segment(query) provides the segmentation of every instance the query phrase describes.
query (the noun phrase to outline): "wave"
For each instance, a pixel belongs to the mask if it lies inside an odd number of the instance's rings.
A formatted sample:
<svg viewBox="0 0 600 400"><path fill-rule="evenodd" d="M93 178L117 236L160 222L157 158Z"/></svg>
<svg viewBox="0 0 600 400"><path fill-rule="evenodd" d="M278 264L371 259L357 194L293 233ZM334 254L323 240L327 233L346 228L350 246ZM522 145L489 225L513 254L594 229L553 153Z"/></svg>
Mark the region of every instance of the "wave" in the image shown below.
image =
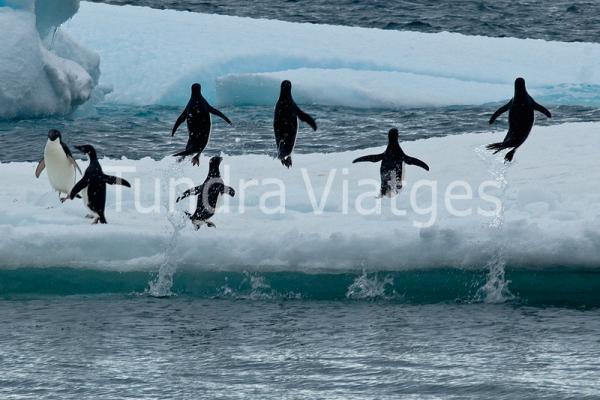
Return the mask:
<svg viewBox="0 0 600 400"><path fill-rule="evenodd" d="M507 268L505 275L508 294L499 298L484 289L489 279L488 270L465 270L450 268L438 268L429 270L394 271L327 273L309 274L300 272L200 271L185 269L178 271L174 276L171 295L201 298L269 301L389 301L413 304L448 303L495 303L503 302L539 306L599 307L600 270L559 268L541 271L524 268ZM134 271L124 272L94 270L71 268L20 268L16 269L0 269L0 297L7 298L24 297L113 294L128 295L149 295L154 273Z"/></svg>
<svg viewBox="0 0 600 400"><path fill-rule="evenodd" d="M107 99L113 102L143 105L181 105L186 103L191 82L201 82L208 99L221 105L267 103L273 101L275 80L289 77L294 80L302 102L360 107L393 107L409 105L465 105L500 101L512 96L512 81L519 75L526 77L531 93L555 104L598 104L600 79L600 43L566 43L508 38L492 38L443 32L432 34L339 26L306 24L144 8L90 3L83 3L77 16L65 24L65 31L102 55L102 84L115 88Z"/></svg>

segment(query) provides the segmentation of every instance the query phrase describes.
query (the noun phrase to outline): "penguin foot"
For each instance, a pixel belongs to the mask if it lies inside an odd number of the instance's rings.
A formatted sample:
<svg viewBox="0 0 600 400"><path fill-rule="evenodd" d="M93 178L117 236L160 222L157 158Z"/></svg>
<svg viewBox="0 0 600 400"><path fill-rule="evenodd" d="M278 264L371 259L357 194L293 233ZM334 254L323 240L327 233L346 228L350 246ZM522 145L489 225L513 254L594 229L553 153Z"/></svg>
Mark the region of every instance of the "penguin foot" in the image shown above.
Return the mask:
<svg viewBox="0 0 600 400"><path fill-rule="evenodd" d="M199 155L196 155L196 156L192 158L192 165L195 166L199 166L200 161L199 160Z"/></svg>
<svg viewBox="0 0 600 400"><path fill-rule="evenodd" d="M59 197L61 203L64 203L67 199L68 201L68 197L63 197L65 198Z"/></svg>
<svg viewBox="0 0 600 400"><path fill-rule="evenodd" d="M96 218L94 215L90 214L86 214L85 218L90 219Z"/></svg>
<svg viewBox="0 0 600 400"><path fill-rule="evenodd" d="M209 221L205 221L205 222L207 226L212 228L216 228L216 225L213 223Z"/></svg>
<svg viewBox="0 0 600 400"><path fill-rule="evenodd" d="M93 219L91 223L93 226L93 224L97 224L99 221L99 217L93 217Z"/></svg>

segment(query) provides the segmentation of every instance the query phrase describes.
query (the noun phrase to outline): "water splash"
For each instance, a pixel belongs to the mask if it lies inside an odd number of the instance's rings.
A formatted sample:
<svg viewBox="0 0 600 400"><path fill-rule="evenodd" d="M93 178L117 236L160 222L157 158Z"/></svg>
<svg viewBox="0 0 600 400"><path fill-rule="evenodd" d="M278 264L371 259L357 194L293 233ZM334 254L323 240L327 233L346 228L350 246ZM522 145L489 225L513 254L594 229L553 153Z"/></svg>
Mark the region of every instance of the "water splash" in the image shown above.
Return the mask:
<svg viewBox="0 0 600 400"><path fill-rule="evenodd" d="M147 294L154 297L170 297L174 295L171 290L173 285L173 278L177 268L175 257L175 251L181 232L185 227L187 222L185 215L178 211L170 211L170 203L169 185L171 177L176 176L181 176L183 172L183 168L180 162L175 161L169 165L170 166L161 172L162 190L163 205L167 213L167 219L170 225L171 231L171 235L166 245L163 253L164 259L155 278L149 282L149 286L147 290Z"/></svg>
<svg viewBox="0 0 600 400"><path fill-rule="evenodd" d="M346 298L353 300L378 299L391 299L397 295L393 289L394 282L392 277L388 275L381 280L377 274L373 274L371 278L367 272L363 270L363 274L358 277L354 281L348 288L346 294ZM389 286L391 289L387 290Z"/></svg>
<svg viewBox="0 0 600 400"><path fill-rule="evenodd" d="M477 292L475 296L475 301L489 303L502 303L516 298L510 291L508 285L511 283L505 279L505 269L506 265L505 248L504 244L500 242L495 254L490 259L485 267L488 271L486 282ZM487 166L488 171L498 185L501 202L500 208L489 225L490 229L497 234L501 233L505 220L505 213L506 209L505 205L508 182L506 175L511 163L506 163L503 157L494 155L483 146L479 146L474 151ZM500 239L500 234L496 236Z"/></svg>

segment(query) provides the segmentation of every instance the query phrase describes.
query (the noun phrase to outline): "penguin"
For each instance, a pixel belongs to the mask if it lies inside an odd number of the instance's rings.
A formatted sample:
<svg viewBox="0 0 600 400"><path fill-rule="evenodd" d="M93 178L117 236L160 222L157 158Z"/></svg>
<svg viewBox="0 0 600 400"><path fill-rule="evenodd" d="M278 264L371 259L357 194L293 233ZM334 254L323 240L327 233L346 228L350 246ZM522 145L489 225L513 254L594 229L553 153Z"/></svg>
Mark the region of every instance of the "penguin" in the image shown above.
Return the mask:
<svg viewBox="0 0 600 400"><path fill-rule="evenodd" d="M173 155L181 158L177 161L182 161L187 156L196 153L192 160L192 165L199 165L199 156L208 143L211 131L211 114L217 115L231 125L231 121L220 111L212 107L201 94L201 85L195 82L191 87L191 96L187 105L174 124L171 135L173 137L176 131L181 124L186 120L189 133L189 138L185 150Z"/></svg>
<svg viewBox="0 0 600 400"><path fill-rule="evenodd" d="M315 120L309 115L304 112L296 105L291 93L292 83L288 80L284 80L281 84L280 95L275 107L274 116L274 130L278 155L277 156L283 165L289 169L292 165L292 161L291 154L295 144L298 127L298 119L308 124L312 127L313 131L317 131L317 126Z"/></svg>
<svg viewBox="0 0 600 400"><path fill-rule="evenodd" d="M210 158L208 176L201 185L185 191L175 200L178 202L192 195L197 195L197 204L195 214L186 213L197 230L204 224L211 228L217 226L209 220L215 214L218 201L220 196L227 194L233 198L235 195L235 189L225 185L220 175L220 165L222 158L218 156Z"/></svg>
<svg viewBox="0 0 600 400"><path fill-rule="evenodd" d="M429 166L421 160L406 155L401 148L398 142L398 130L394 128L389 131L388 136L388 144L386 149L382 154L368 155L355 159L352 163L363 162L377 162L381 161L380 171L381 183L381 188L380 197L386 196L390 197L397 193L402 188L403 174L403 163L411 165L415 165L429 171Z"/></svg>
<svg viewBox="0 0 600 400"><path fill-rule="evenodd" d="M65 200L61 197L61 193L68 195L76 181L76 171L82 174L81 170L73 157L69 148L62 140L60 131L51 128L48 133L48 139L45 146L43 157L39 162L34 173L37 179L46 167L49 181L53 189L57 191L61 200Z"/></svg>
<svg viewBox="0 0 600 400"><path fill-rule="evenodd" d="M505 156L505 162L511 162L517 149L525 142L534 124L534 111L539 111L551 119L551 113L544 107L536 102L527 92L524 79L520 77L515 80L514 87L514 96L509 102L498 109L490 118L489 124L491 124L502 114L507 111L509 112L509 129L503 141L485 146L489 150L493 150L495 154L504 149L513 148Z"/></svg>
<svg viewBox="0 0 600 400"><path fill-rule="evenodd" d="M119 184L127 187L131 187L130 183L124 179L113 176L105 175L98 160L96 152L93 146L89 145L82 145L74 147L89 157L89 165L83 176L70 191L68 198L72 200L82 190L86 190L86 195L83 199L87 199L86 205L93 213L93 219L92 224L100 223L105 225L107 222L104 213L105 209L106 195L106 184Z"/></svg>

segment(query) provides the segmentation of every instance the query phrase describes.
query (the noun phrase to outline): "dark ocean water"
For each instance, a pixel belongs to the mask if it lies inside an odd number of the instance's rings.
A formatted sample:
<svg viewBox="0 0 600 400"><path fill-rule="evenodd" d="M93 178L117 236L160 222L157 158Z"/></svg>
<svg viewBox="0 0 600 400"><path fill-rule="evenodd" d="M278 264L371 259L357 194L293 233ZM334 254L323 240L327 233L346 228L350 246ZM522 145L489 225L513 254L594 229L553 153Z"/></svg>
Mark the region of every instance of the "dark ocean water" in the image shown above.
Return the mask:
<svg viewBox="0 0 600 400"><path fill-rule="evenodd" d="M569 309L518 307L507 305L467 305L445 304L409 305L379 301L366 302L338 301L273 301L201 300L183 297L162 299L134 296L76 296L0 301L0 398L7 399L395 399L405 398L426 399L597 399L600 395L600 341L600 312Z"/></svg>
<svg viewBox="0 0 600 400"><path fill-rule="evenodd" d="M385 29L430 32L448 31L480 36L531 38L569 42L600 42L600 25L597 20L600 13L600 2L592 0L553 0L544 2L529 0L514 1L508 0L448 0L434 1L346 0L327 1L317 0L284 0L280 1L262 0L249 1L245 0L92 0L94 1L122 5L128 4L165 9L173 9L197 12L283 20L287 21L368 27Z"/></svg>
<svg viewBox="0 0 600 400"><path fill-rule="evenodd" d="M97 107L96 112L90 115L10 121L0 121L0 161L38 161L42 155L48 129L53 128L61 130L65 142L70 145L89 143L95 146L100 154L108 157L138 159L144 157L160 159L184 148L187 140L187 129L183 124L174 138L169 135L181 109L175 107L155 106L142 107L104 104ZM402 141L457 134L494 130L506 131L506 117L501 117L492 127L487 123L489 117L498 106L493 104L488 106L375 110L339 107L305 106L304 109L316 118L319 128L316 133L302 123L294 152L303 153L326 153L353 150L385 145L388 131L393 126L400 130ZM206 154L215 154L222 151L230 155L247 154L275 154L274 136L272 127L273 109L265 106L221 107L234 123L230 126L217 119L213 120L213 130ZM583 106L552 106L553 119L538 115L537 124L542 125L581 121L600 121L600 109Z"/></svg>

